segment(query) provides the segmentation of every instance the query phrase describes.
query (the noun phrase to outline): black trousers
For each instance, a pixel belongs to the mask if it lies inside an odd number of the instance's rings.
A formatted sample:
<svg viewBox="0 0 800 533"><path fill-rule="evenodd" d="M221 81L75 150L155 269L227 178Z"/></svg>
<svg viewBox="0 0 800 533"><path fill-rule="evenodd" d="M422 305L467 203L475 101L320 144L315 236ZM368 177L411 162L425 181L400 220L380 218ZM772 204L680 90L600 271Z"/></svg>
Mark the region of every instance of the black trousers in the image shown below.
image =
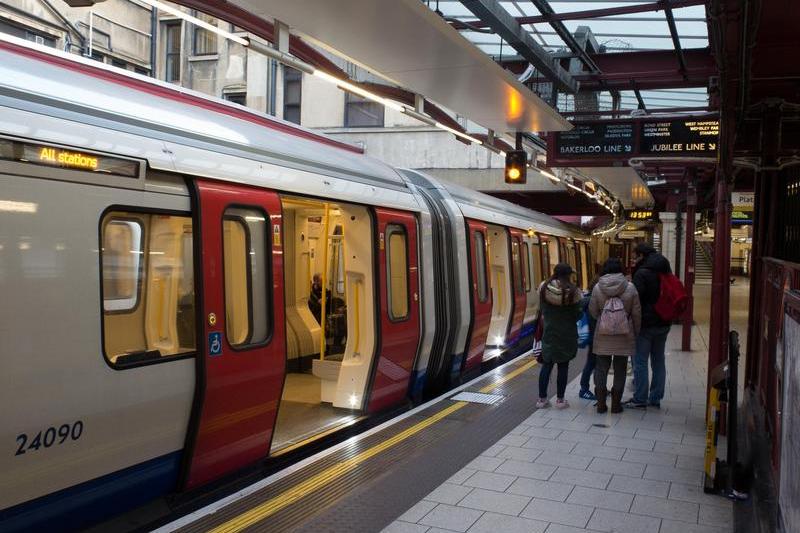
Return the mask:
<svg viewBox="0 0 800 533"><path fill-rule="evenodd" d="M551 373L555 363L551 362L549 363L546 362L542 364L539 376L539 398L547 398L547 391L549 384ZM557 364L558 368L557 373L557 396L560 400L564 398L565 391L567 384L569 362L561 362Z"/></svg>
<svg viewBox="0 0 800 533"><path fill-rule="evenodd" d="M607 375L613 359L614 376L613 381L613 390L621 394L624 390L626 375L627 365L629 357L625 356L596 355L596 364L594 372L594 380L595 386L607 387Z"/></svg>

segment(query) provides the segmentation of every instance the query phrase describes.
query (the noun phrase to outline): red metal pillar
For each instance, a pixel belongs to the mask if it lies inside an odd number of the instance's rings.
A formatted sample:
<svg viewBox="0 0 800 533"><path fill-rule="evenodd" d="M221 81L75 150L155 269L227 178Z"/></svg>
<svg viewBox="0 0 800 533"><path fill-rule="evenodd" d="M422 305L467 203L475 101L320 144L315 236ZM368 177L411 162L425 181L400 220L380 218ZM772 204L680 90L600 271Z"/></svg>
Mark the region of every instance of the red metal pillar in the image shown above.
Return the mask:
<svg viewBox="0 0 800 533"><path fill-rule="evenodd" d="M731 224L730 193L728 179L721 165L717 171L716 195L715 204L714 248L711 301L708 367L709 379L713 369L727 359L728 353L730 277L730 230Z"/></svg>
<svg viewBox="0 0 800 533"><path fill-rule="evenodd" d="M687 190L686 207L685 244L684 283L688 296L688 305L683 317L682 342L682 351L691 351L691 332L693 324L693 307L694 303L693 294L695 259L695 215L697 198L693 183L691 181Z"/></svg>

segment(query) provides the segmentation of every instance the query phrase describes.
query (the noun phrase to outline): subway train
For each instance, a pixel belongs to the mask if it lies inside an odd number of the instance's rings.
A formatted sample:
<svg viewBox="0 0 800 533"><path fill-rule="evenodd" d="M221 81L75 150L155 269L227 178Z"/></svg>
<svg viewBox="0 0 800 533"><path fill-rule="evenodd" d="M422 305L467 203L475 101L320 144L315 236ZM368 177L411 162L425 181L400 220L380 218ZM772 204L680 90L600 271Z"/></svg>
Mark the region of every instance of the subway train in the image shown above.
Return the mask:
<svg viewBox="0 0 800 533"><path fill-rule="evenodd" d="M591 239L574 228L542 214L409 170L399 170L366 156L356 147L230 103L11 37L0 37L0 275L1 433L4 451L0 459L0 531L79 529L168 495L191 493L234 474L297 451L320 437L441 393L495 361L529 348L538 304L536 287L560 260L574 265L578 284L586 286L593 271Z"/></svg>

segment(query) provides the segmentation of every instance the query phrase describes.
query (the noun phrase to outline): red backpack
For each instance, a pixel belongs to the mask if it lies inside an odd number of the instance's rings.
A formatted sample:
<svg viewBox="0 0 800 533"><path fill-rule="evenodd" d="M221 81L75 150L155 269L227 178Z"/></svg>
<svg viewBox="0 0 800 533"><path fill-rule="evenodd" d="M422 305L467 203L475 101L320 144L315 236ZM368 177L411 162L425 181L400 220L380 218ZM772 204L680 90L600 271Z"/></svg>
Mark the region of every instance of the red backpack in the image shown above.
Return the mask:
<svg viewBox="0 0 800 533"><path fill-rule="evenodd" d="M654 310L659 317L664 321L671 322L681 317L688 305L688 295L682 283L678 277L671 273L659 273L660 289L660 294L658 299L654 306Z"/></svg>

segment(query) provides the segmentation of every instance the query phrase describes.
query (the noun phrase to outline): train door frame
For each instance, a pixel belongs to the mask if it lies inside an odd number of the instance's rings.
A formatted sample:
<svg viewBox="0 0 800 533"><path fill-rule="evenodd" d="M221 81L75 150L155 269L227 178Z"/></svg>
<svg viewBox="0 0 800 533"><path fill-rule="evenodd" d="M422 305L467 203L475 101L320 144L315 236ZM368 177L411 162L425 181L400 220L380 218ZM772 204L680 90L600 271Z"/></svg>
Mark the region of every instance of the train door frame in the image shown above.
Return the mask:
<svg viewBox="0 0 800 533"><path fill-rule="evenodd" d="M515 228L508 228L509 255L512 300L511 317L506 334L506 344L510 346L518 342L522 329L525 311L527 306L527 300L524 283L524 278L522 270L522 244L524 241L524 232ZM514 249L515 244L517 249L516 262L514 259Z"/></svg>
<svg viewBox="0 0 800 533"><path fill-rule="evenodd" d="M192 489L253 464L268 457L283 387L286 361L282 243L282 208L277 192L262 188L195 178L193 182L193 198L198 237L195 241L196 275L203 289L198 300L197 325L198 338L197 383L192 415L186 443L187 454L183 475L183 488ZM224 231L225 213L232 208L252 209L265 215L264 253L269 270L265 282L268 321L266 339L255 344L233 345L228 338L224 267L225 262ZM252 327L254 313L250 307L248 319ZM253 289L248 278L248 294Z"/></svg>
<svg viewBox="0 0 800 533"><path fill-rule="evenodd" d="M379 301L377 322L379 333L376 343L376 353L371 374L369 396L366 409L368 413L374 413L399 404L408 396L422 336L419 286L418 222L415 213L377 207L372 210L374 215L376 272L375 279ZM390 312L387 252L391 246L390 240L395 226L402 228L405 238L407 313L403 318L393 319ZM388 259L391 263L391 252Z"/></svg>
<svg viewBox="0 0 800 533"><path fill-rule="evenodd" d="M462 375L469 375L479 370L488 339L488 335L491 324L493 297L490 280L491 276L488 253L488 228L485 223L472 219L465 219L467 234L469 277L471 287L470 296L471 318L466 352L464 360ZM485 298L481 300L477 274L478 268L478 255L477 250L478 244L475 238L476 234L481 234L483 239L483 270L484 274Z"/></svg>

